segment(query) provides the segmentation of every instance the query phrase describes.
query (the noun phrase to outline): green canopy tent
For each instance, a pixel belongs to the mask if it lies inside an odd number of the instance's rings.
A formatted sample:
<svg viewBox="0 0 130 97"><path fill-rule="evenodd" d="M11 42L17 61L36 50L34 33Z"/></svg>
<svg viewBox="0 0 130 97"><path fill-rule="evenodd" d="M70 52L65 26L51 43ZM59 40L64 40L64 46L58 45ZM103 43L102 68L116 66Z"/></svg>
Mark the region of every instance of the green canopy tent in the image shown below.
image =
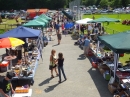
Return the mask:
<svg viewBox="0 0 130 97"><path fill-rule="evenodd" d="M41 18L45 19L49 21L52 19L44 14L42 14L38 17Z"/></svg>
<svg viewBox="0 0 130 97"><path fill-rule="evenodd" d="M45 25L45 23L43 22L38 21L34 20L30 20L32 21L27 22L29 23L23 24L23 26L28 27L41 27L43 30L43 28Z"/></svg>
<svg viewBox="0 0 130 97"><path fill-rule="evenodd" d="M62 13L68 18L72 20L73 18L73 16L72 16L63 10Z"/></svg>
<svg viewBox="0 0 130 97"><path fill-rule="evenodd" d="M114 80L115 78L116 72L118 65L119 58L119 54L122 53L130 52L130 42L129 44L130 40L130 31L125 31L127 32L124 32L116 34L109 35L99 36L98 39L100 41L103 43L114 52ZM99 41L98 43L98 49L99 47Z"/></svg>
<svg viewBox="0 0 130 97"><path fill-rule="evenodd" d="M130 31L128 31L124 32L115 34L106 35L97 37L99 38L97 39L103 43L112 50L116 53L121 53L130 52L130 42L129 44L130 40Z"/></svg>
<svg viewBox="0 0 130 97"><path fill-rule="evenodd" d="M47 24L48 24L49 21L43 18L38 17L38 18L34 20L38 21L43 22Z"/></svg>
<svg viewBox="0 0 130 97"><path fill-rule="evenodd" d="M105 17L101 17L101 18L96 19L86 22L89 23L94 23L101 22L99 23L106 22L120 22L118 19Z"/></svg>
<svg viewBox="0 0 130 97"><path fill-rule="evenodd" d="M34 19L39 22L45 23L45 26L48 26L49 21L43 18L38 17L37 19Z"/></svg>

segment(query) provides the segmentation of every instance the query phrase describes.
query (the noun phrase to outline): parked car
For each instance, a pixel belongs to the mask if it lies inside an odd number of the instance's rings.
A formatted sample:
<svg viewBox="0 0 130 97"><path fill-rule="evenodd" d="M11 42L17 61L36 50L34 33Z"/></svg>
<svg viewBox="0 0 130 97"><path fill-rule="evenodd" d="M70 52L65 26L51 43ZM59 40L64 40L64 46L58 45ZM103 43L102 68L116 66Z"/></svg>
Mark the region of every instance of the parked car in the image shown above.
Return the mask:
<svg viewBox="0 0 130 97"><path fill-rule="evenodd" d="M101 13L107 13L109 11L105 9L104 9L99 12Z"/></svg>
<svg viewBox="0 0 130 97"><path fill-rule="evenodd" d="M88 10L85 10L87 11L83 14L92 14L92 11Z"/></svg>

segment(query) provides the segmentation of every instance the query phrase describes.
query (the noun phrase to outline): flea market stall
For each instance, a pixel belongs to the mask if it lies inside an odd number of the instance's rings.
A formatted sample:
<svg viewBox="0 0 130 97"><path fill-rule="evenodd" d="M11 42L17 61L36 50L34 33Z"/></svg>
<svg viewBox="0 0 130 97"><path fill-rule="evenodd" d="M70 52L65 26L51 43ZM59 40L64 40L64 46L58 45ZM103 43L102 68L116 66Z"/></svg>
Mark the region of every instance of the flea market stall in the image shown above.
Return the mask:
<svg viewBox="0 0 130 97"><path fill-rule="evenodd" d="M129 97L130 95L130 89L129 91L130 85L130 62L124 65L119 61L119 57L123 57L123 54L126 53L130 52L130 47L129 43L130 39L130 31L126 31L126 32L119 33L117 34L107 35L99 36L98 39L99 40L97 45L97 49L96 46L94 50L92 47L93 50L96 54L98 60L97 60L96 64L98 64L99 71L101 72L106 80L109 80L108 87L109 91L114 94L115 92L118 95L120 95L121 92L123 96L124 95L126 96L124 97ZM100 44L102 43L106 46L111 50L111 53L107 53L107 55L102 52L101 49ZM100 61L102 62L99 62Z"/></svg>
<svg viewBox="0 0 130 97"><path fill-rule="evenodd" d="M15 73L15 77L13 77L12 82L13 87L15 90L15 88L20 86L29 85L27 86L33 85L34 81L33 79L36 71L36 69L38 65L38 61L41 55L42 58L43 41L41 35L42 35L41 30L37 30L29 28L23 27L24 26L20 26L18 27L13 29L0 35L0 38L13 37L18 38L24 40L27 38L28 38L28 44L30 44L30 46L28 46L23 49L22 48L21 60L16 62L17 63L12 63L12 66L10 68L11 71ZM4 58L4 60L2 60L8 62L9 65L9 67L11 62L7 60L9 59ZM16 54L15 56L14 54L9 54L10 57L12 57L16 56L15 58L17 58ZM29 49L24 49L27 48ZM11 59L12 61L12 58Z"/></svg>

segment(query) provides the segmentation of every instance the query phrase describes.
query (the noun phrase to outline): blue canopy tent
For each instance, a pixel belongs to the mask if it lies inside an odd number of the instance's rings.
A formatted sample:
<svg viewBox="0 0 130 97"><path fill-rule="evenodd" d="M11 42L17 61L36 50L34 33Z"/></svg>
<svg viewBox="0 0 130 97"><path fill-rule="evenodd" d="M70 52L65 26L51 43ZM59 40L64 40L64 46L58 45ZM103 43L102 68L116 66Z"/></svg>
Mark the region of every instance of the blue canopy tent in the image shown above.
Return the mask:
<svg viewBox="0 0 130 97"><path fill-rule="evenodd" d="M0 38L10 37L23 38L35 38L39 37L39 36L41 32L40 30L37 30L25 27L21 26L18 27L13 29L4 33L5 34L0 34Z"/></svg>
<svg viewBox="0 0 130 97"><path fill-rule="evenodd" d="M66 29L72 29L70 28L74 27L74 23L72 22L67 22L67 24L66 22L64 26L65 28Z"/></svg>

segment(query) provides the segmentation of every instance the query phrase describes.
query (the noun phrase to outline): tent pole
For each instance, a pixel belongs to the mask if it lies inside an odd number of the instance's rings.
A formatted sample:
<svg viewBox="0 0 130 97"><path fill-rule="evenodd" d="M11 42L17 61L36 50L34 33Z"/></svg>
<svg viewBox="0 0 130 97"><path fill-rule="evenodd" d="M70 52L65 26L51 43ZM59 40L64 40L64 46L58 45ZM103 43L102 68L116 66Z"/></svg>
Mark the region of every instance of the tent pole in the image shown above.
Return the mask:
<svg viewBox="0 0 130 97"><path fill-rule="evenodd" d="M97 44L96 55L97 55L99 48L99 42L101 41L98 41Z"/></svg>
<svg viewBox="0 0 130 97"><path fill-rule="evenodd" d="M79 25L79 36L80 34L80 23Z"/></svg>
<svg viewBox="0 0 130 97"><path fill-rule="evenodd" d="M118 67L119 56L120 55L114 52L114 79L115 81L116 71Z"/></svg>

